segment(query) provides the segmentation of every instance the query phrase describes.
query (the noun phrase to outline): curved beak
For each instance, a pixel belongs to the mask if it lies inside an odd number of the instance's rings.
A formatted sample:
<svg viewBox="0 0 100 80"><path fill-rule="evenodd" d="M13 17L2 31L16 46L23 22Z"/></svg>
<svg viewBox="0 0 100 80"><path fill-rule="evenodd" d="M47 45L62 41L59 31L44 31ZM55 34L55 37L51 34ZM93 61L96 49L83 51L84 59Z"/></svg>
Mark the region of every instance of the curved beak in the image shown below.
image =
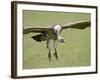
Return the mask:
<svg viewBox="0 0 100 80"><path fill-rule="evenodd" d="M63 37L59 36L58 39L59 42L64 43L65 41Z"/></svg>
<svg viewBox="0 0 100 80"><path fill-rule="evenodd" d="M58 40L62 43L64 43L66 41L63 39Z"/></svg>

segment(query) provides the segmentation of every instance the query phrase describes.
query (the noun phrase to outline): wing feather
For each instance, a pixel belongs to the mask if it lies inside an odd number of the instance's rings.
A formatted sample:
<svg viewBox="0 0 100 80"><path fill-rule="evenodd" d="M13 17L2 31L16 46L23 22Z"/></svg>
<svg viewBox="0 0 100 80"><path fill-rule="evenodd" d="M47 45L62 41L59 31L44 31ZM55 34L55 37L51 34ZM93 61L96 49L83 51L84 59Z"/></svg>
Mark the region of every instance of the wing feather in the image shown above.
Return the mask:
<svg viewBox="0 0 100 80"><path fill-rule="evenodd" d="M62 26L62 29L72 28L81 29L85 29L86 27L90 27L91 23L90 21L78 21L80 22L70 23L66 25Z"/></svg>
<svg viewBox="0 0 100 80"><path fill-rule="evenodd" d="M25 34L32 33L43 33L51 31L51 29L47 28L27 28L23 30L24 35Z"/></svg>

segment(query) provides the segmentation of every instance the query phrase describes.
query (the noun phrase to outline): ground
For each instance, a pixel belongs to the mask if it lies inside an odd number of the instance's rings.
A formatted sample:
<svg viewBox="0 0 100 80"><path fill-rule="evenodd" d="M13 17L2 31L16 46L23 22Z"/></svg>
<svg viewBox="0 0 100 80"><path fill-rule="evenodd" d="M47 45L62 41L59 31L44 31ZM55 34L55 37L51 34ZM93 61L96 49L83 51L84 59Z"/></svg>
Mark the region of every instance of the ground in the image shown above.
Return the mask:
<svg viewBox="0 0 100 80"><path fill-rule="evenodd" d="M90 57L90 27L87 28L83 30L75 29L67 29L63 31L62 31L61 35L63 36L66 41L65 43L59 43L59 45L57 49L58 53L59 59L60 60L56 61L55 57L52 56L52 60L51 63L48 59L48 49L46 47L46 42L44 41L40 43L32 40L33 39L29 37L36 35L38 33L32 33L23 35L23 68L26 69L43 68L47 68L64 67L74 67L85 66L89 66L91 64ZM53 24L65 24L78 21L86 21L90 20L90 14L88 13L78 13L58 12L52 12L34 11L23 11L23 23L24 27L22 28L28 28L30 26L34 27L39 26L48 27L48 25Z"/></svg>

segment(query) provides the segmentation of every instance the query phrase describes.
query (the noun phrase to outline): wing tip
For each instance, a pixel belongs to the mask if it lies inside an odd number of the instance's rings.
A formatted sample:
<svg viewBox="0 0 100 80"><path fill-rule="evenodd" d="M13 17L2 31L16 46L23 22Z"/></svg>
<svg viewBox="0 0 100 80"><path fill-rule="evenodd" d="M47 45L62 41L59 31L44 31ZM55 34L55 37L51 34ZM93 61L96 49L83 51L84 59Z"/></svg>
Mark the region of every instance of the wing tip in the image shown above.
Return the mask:
<svg viewBox="0 0 100 80"><path fill-rule="evenodd" d="M91 22L89 21L77 21L77 22L66 24L68 25L63 26L63 29L70 28L83 29L87 28L85 27L90 27L91 26ZM80 28L80 26L81 26L81 27Z"/></svg>

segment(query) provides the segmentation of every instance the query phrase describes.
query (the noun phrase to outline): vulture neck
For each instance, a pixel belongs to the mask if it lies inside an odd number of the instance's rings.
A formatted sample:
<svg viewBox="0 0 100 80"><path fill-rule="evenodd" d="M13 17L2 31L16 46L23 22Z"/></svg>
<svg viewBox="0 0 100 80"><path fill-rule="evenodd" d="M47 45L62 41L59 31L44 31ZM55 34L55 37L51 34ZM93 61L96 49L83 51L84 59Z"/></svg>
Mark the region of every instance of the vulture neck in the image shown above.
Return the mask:
<svg viewBox="0 0 100 80"><path fill-rule="evenodd" d="M59 41L60 41L64 38L62 37L61 36L61 32L62 28L60 24L59 26L58 24L54 26L54 31L56 34L58 42Z"/></svg>

